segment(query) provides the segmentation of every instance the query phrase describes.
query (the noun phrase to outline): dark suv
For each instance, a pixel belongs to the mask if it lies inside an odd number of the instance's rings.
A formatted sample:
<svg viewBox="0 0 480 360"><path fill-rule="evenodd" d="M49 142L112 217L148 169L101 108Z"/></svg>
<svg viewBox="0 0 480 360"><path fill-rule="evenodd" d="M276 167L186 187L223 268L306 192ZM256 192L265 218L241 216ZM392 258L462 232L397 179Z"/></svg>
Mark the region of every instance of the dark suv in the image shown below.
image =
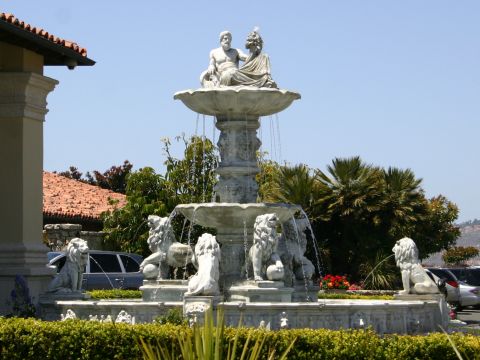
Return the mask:
<svg viewBox="0 0 480 360"><path fill-rule="evenodd" d="M89 259L84 274L82 288L86 290L119 288L124 289L138 289L143 283L143 274L139 270L139 264L143 261L143 257L137 254L119 252L90 250L89 255ZM47 266L56 268L58 273L64 265L66 260L64 252L49 252L47 255L49 262Z"/></svg>

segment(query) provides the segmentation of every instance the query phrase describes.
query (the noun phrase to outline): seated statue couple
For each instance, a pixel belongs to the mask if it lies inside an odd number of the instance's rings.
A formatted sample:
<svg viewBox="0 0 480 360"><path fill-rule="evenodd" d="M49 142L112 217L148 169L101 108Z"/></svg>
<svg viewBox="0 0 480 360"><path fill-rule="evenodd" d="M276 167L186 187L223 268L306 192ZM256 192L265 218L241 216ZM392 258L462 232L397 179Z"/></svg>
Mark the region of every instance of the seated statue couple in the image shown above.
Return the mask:
<svg viewBox="0 0 480 360"><path fill-rule="evenodd" d="M270 73L270 63L268 55L261 53L263 46L263 40L256 29L248 35L245 47L250 51L248 56L240 50L231 47L232 36L229 31L223 31L220 35L220 41L221 47L214 49L210 52L210 61L208 69L201 74L200 80L203 87L207 87L238 86L238 85L249 86L273 88L277 88L276 84L272 79ZM244 61L244 65L239 68L239 61Z"/></svg>

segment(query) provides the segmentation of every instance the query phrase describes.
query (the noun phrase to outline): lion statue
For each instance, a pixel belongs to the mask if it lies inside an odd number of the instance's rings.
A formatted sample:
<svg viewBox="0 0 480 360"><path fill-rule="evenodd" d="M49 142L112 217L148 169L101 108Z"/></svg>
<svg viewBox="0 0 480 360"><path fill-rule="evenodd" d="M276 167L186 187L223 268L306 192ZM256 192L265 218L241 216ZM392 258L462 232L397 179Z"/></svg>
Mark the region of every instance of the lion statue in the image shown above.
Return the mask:
<svg viewBox="0 0 480 360"><path fill-rule="evenodd" d="M177 242L170 221L169 217L161 217L154 215L149 215L147 221L150 229L147 241L150 250L153 253L142 261L140 265L140 271L142 271L146 279L167 279L169 276L170 266L177 267L185 266L192 262L193 254L192 248L188 245Z"/></svg>
<svg viewBox="0 0 480 360"><path fill-rule="evenodd" d="M278 252L285 268L285 275L284 280L286 285L291 286L294 284L295 280L310 282L312 277L315 272L315 268L313 264L309 259L304 256L307 249L307 236L306 231L310 229L310 224L307 218L302 218L296 219L292 218L282 224L282 234L279 240L278 247Z"/></svg>
<svg viewBox="0 0 480 360"><path fill-rule="evenodd" d="M259 281L265 280L265 276L269 280L282 280L284 277L284 266L277 252L278 238L276 230L278 219L277 215L272 213L273 214L258 215L255 221L253 243L249 251L249 256L251 264L253 268L254 280Z"/></svg>
<svg viewBox="0 0 480 360"><path fill-rule="evenodd" d="M216 240L216 237L208 233L204 233L199 237L196 245L195 246L195 254L193 264L198 269L197 273L190 278L188 284L188 290L184 295L203 295L205 296L218 295L219 291L218 281L220 276L219 265L221 256L220 247Z"/></svg>
<svg viewBox="0 0 480 360"><path fill-rule="evenodd" d="M47 292L54 293L81 292L84 269L88 261L89 248L87 242L80 238L73 238L68 244L66 250L66 260L64 265L60 271L51 282L48 287Z"/></svg>
<svg viewBox="0 0 480 360"><path fill-rule="evenodd" d="M400 268L403 287L403 290L398 293L400 294L428 294L439 293L439 289L432 279L427 274L420 263L418 255L418 249L415 243L412 239L406 237L397 241L392 250L395 255L395 260L398 267Z"/></svg>

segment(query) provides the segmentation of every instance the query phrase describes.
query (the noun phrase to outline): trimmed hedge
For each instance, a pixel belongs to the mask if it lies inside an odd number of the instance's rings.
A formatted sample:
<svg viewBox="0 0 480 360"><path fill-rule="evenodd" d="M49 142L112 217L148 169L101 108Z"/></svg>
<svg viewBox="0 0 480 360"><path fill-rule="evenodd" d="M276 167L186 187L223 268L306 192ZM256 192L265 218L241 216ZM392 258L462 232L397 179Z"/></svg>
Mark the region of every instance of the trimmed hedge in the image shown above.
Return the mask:
<svg viewBox="0 0 480 360"><path fill-rule="evenodd" d="M101 299L135 299L142 298L142 292L139 290L133 290L113 289L108 290L92 290L87 292L94 300Z"/></svg>
<svg viewBox="0 0 480 360"><path fill-rule="evenodd" d="M148 342L166 344L174 350L178 350L178 344L174 341L175 335L192 331L186 326L147 324L132 325L124 324L106 324L92 321L72 320L61 322L47 322L31 319L9 319L1 318L0 323L0 359L103 359L141 359L141 351L138 344L139 336ZM287 357L291 359L409 359L457 359L454 350L445 334L436 333L426 336L395 335L380 337L371 330L347 330L337 331L321 329L299 329L275 331L226 328L225 333L226 342L239 332L240 346L244 344L250 331L254 341L259 335L267 334L263 352L265 356L274 347L277 354L283 352L291 341L297 337L295 345ZM480 339L476 336L457 333L450 336L464 358L477 359L480 355Z"/></svg>
<svg viewBox="0 0 480 360"><path fill-rule="evenodd" d="M395 298L391 295L367 295L351 293L339 294L341 293L319 293L318 295L318 299L351 299L372 300L392 300Z"/></svg>

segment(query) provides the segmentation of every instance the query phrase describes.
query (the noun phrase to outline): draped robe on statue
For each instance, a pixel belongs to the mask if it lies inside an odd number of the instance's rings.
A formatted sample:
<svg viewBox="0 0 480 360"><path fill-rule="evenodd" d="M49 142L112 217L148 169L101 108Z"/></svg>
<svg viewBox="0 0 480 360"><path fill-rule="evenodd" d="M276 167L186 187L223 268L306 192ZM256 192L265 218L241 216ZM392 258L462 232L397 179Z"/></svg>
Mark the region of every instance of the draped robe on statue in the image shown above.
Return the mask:
<svg viewBox="0 0 480 360"><path fill-rule="evenodd" d="M261 53L259 54L250 54L245 63L240 69L233 71L229 74L230 79L225 79L223 84L233 86L238 85L275 88L276 84L272 79L270 73L270 63L268 55Z"/></svg>

